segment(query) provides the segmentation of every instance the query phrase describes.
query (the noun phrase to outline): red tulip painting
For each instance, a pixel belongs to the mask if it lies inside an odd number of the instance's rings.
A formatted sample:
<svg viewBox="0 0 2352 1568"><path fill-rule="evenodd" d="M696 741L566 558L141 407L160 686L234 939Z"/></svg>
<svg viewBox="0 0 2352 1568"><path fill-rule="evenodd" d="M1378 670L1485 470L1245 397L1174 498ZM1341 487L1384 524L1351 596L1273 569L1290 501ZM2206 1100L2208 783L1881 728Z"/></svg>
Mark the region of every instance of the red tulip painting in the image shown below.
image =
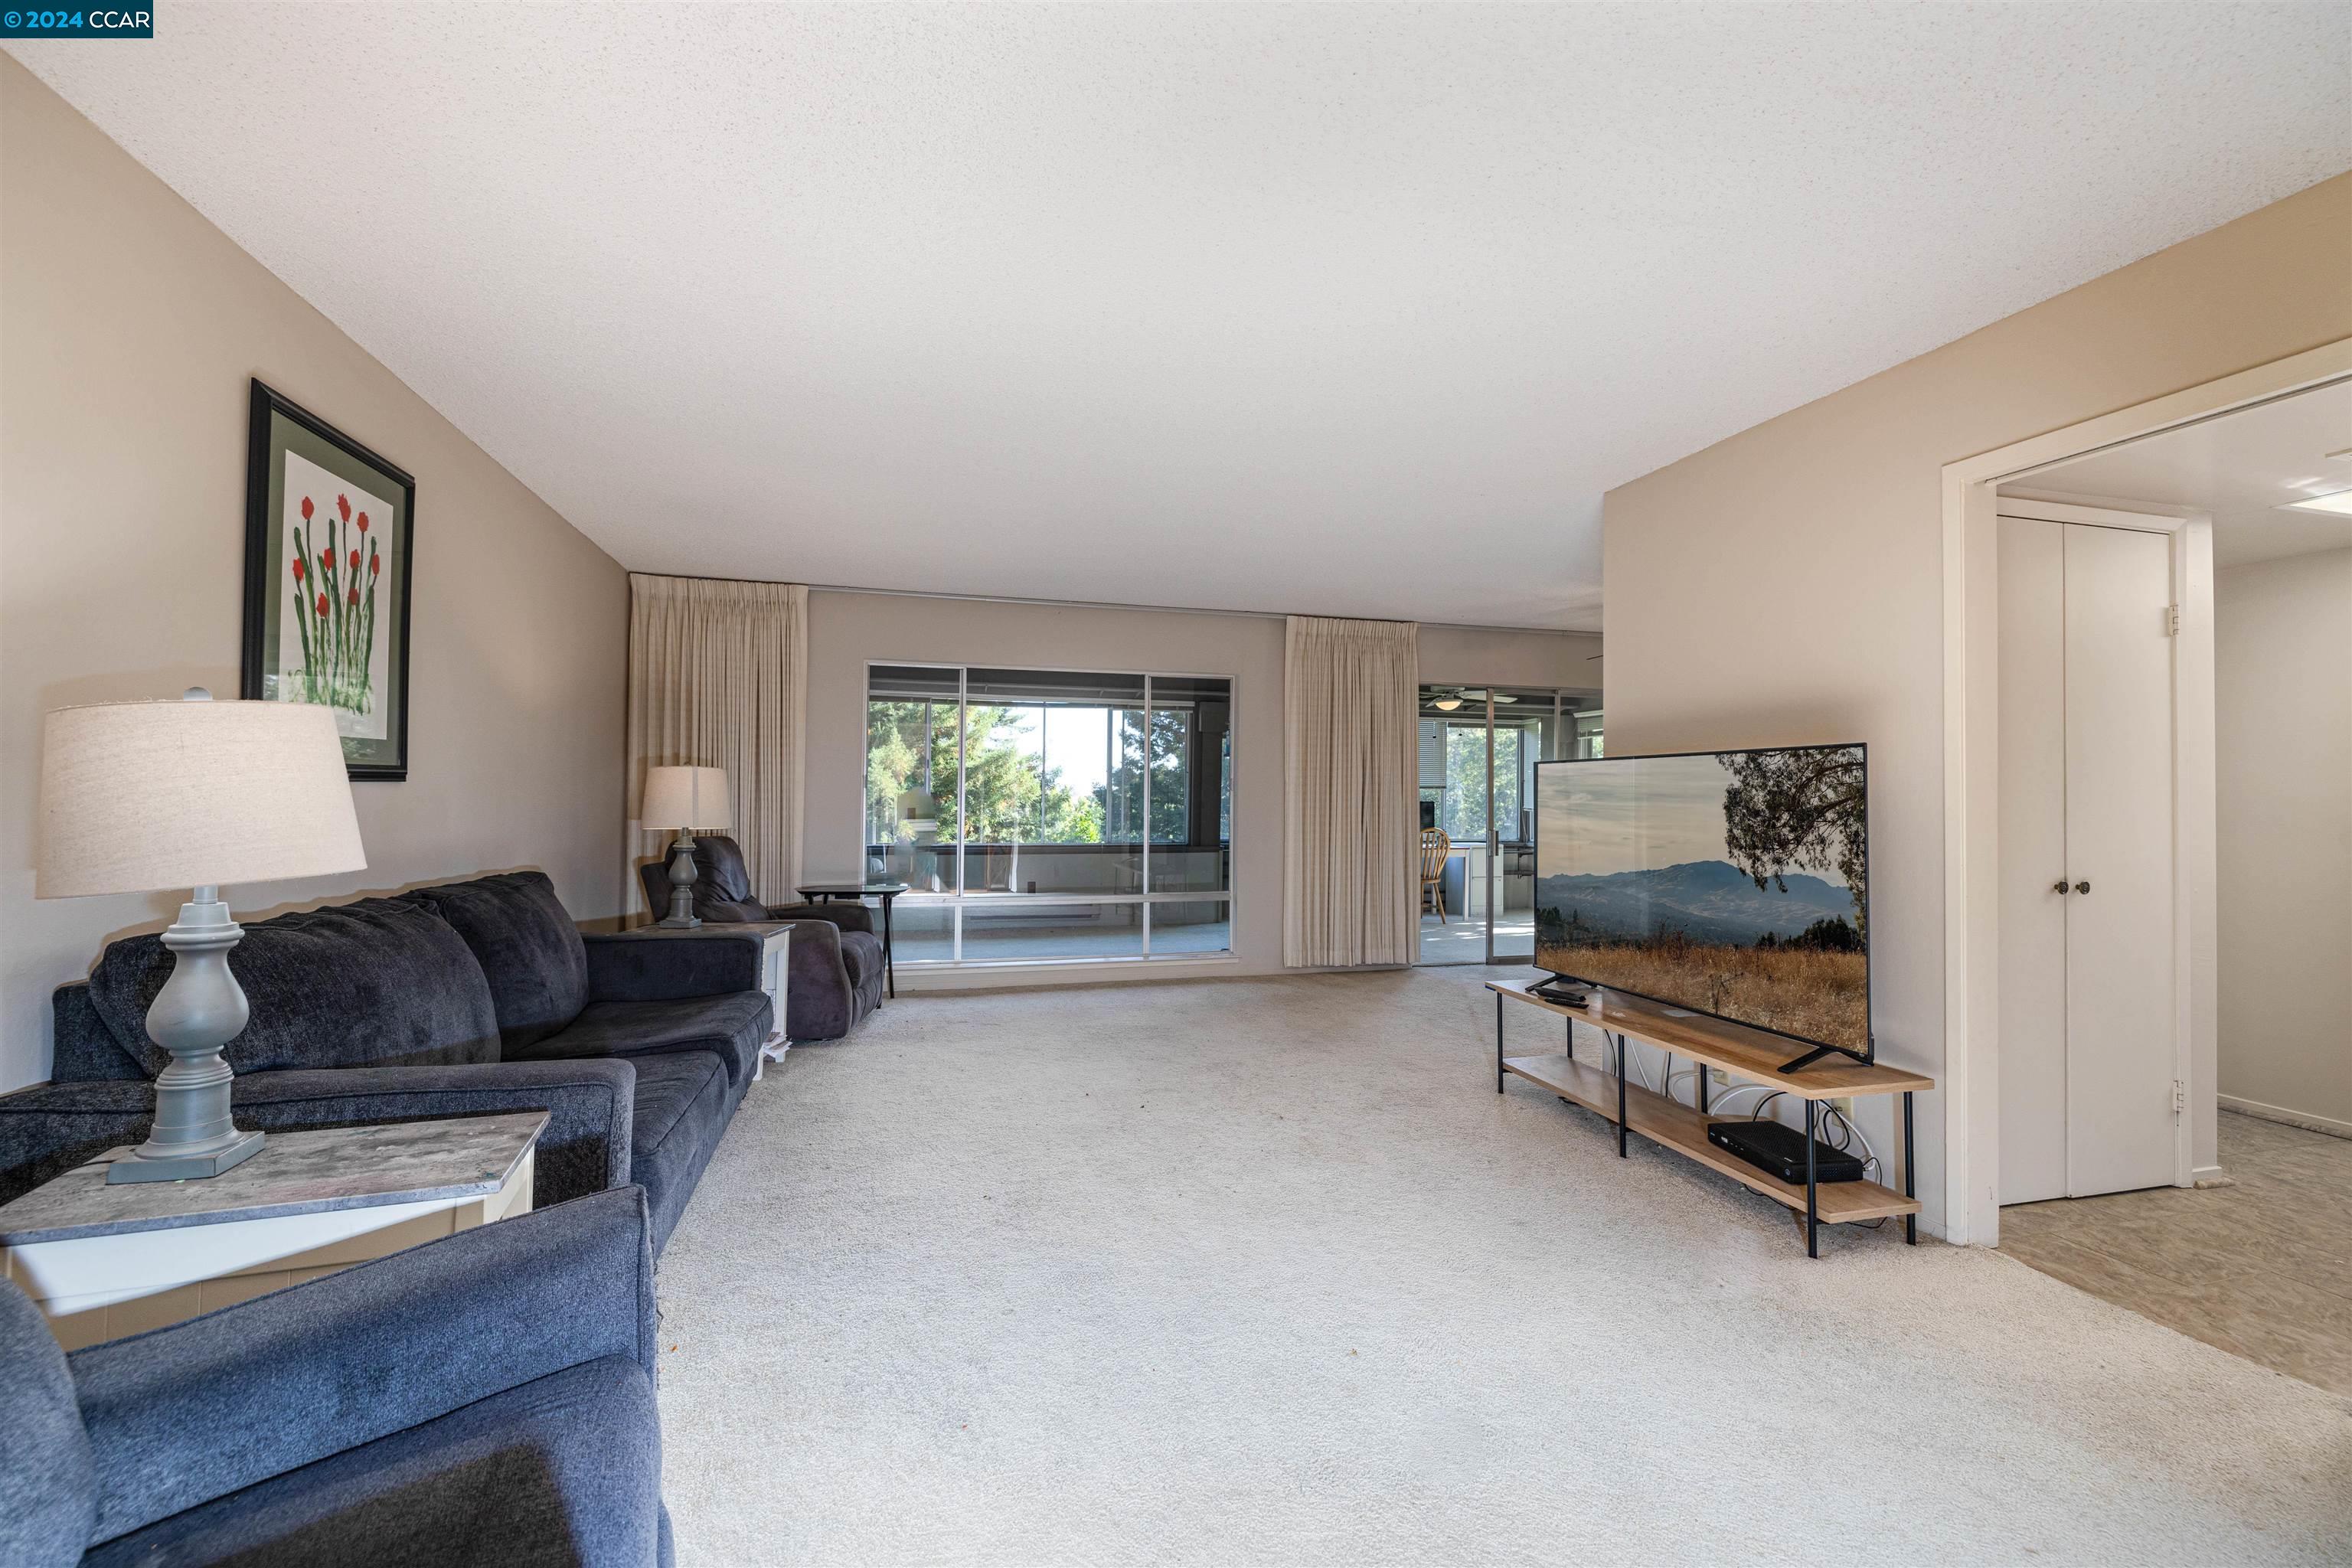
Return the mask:
<svg viewBox="0 0 2352 1568"><path fill-rule="evenodd" d="M337 494L320 540L316 499L301 495L298 510L302 521L290 526L288 538L296 605L303 605L306 581L314 578L324 584L341 577L341 593L320 592L310 605L312 616L295 615L304 659L299 678L302 700L363 715L373 710L378 627L377 605L381 562L374 541L367 541L365 577L361 576L363 556L356 539L364 537L366 512L360 512L361 533L348 540L341 532L353 513L348 495Z"/></svg>
<svg viewBox="0 0 2352 1568"><path fill-rule="evenodd" d="M415 480L394 463L256 381L252 388L248 450L243 696L248 700L310 703L331 710L351 778L393 781L406 778L407 767L411 567L416 497Z"/></svg>

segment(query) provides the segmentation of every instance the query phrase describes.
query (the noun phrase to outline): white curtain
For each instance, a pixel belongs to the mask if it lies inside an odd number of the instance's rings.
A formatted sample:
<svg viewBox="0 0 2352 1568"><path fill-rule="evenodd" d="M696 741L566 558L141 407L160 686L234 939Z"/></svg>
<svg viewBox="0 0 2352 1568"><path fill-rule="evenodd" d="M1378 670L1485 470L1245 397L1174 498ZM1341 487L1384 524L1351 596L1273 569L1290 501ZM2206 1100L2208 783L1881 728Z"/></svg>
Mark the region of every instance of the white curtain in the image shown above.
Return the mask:
<svg viewBox="0 0 2352 1568"><path fill-rule="evenodd" d="M636 865L663 853L672 835L642 830L637 819L646 770L655 765L716 765L728 773L733 806L732 836L743 851L755 895L770 902L793 902L801 864L806 653L807 588L798 584L682 578L632 574L627 741L627 918L631 924L646 911Z"/></svg>
<svg viewBox="0 0 2352 1568"><path fill-rule="evenodd" d="M1408 964L1418 957L1417 626L1410 623L1290 617L1287 623L1286 684L1286 754L1284 963L1290 967Z"/></svg>

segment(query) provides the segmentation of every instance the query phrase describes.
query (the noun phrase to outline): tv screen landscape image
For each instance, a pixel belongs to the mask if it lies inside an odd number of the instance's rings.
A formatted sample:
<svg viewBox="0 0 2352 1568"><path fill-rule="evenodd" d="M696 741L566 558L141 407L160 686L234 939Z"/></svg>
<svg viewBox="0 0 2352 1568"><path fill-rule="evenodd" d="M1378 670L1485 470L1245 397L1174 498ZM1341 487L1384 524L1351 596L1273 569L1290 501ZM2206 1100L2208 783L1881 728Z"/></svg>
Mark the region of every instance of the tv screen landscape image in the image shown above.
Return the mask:
<svg viewBox="0 0 2352 1568"><path fill-rule="evenodd" d="M1866 754L1858 744L1543 763L1537 766L1536 964L1557 974L1865 1057L1870 1055Z"/></svg>

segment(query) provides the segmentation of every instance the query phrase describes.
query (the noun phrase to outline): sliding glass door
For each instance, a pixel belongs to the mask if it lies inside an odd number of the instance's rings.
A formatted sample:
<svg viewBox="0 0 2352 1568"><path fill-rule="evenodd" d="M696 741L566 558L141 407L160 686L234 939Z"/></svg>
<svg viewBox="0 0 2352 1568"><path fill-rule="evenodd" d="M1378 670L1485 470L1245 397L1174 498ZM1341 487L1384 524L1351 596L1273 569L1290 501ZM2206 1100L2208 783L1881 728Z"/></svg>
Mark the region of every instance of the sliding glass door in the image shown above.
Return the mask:
<svg viewBox="0 0 2352 1568"><path fill-rule="evenodd" d="M908 883L896 912L900 962L974 963L1160 958L1227 952L1231 944L1232 680L1219 677L874 664L868 670L866 847L869 873Z"/></svg>
<svg viewBox="0 0 2352 1568"><path fill-rule="evenodd" d="M1533 957L1534 851L1534 771L1537 762L1599 753L1601 716L1597 693L1571 690L1431 685L1421 688L1419 742L1424 887L1421 927L1423 963L1528 963Z"/></svg>

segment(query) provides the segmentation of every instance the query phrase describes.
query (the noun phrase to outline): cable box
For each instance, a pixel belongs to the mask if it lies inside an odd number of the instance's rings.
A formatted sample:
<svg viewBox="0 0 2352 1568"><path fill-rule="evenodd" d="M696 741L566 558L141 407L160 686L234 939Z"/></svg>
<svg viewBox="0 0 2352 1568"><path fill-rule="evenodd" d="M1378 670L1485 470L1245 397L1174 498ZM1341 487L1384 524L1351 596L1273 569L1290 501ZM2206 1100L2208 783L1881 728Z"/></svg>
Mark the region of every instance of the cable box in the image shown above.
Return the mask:
<svg viewBox="0 0 2352 1568"><path fill-rule="evenodd" d="M1801 1186L1806 1180L1805 1137L1801 1131L1773 1120L1718 1120L1707 1123L1709 1142L1786 1182ZM1863 1179L1864 1158L1814 1140L1814 1180L1820 1184L1857 1181Z"/></svg>

